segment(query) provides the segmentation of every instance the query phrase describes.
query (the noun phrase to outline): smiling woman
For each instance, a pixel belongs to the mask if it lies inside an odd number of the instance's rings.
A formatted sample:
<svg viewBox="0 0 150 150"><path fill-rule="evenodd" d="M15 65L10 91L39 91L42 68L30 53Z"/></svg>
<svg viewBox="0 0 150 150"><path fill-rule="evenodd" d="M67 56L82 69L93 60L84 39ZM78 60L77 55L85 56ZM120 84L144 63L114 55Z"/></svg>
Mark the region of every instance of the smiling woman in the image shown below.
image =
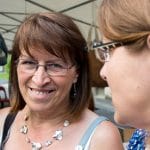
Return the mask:
<svg viewBox="0 0 150 150"><path fill-rule="evenodd" d="M119 150L123 149L121 138L117 127L105 117L100 116L88 109L89 103L89 98L91 91L89 71L88 53L86 45L86 42L78 28L68 16L58 13L50 13L45 13L32 14L25 19L18 29L14 41L12 53L10 76L10 91L11 107L0 111L0 123L0 133L3 133L1 144L1 149L10 150L20 149L23 150L39 150L43 149L60 150L64 149L65 150L97 150L101 149L106 150Z"/></svg>

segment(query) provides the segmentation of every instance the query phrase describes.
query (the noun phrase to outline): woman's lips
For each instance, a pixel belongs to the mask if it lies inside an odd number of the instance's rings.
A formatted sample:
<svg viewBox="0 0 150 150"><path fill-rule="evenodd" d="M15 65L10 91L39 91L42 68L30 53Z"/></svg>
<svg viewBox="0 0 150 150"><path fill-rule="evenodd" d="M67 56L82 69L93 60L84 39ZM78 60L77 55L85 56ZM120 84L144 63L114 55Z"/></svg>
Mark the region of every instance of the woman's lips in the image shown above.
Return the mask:
<svg viewBox="0 0 150 150"><path fill-rule="evenodd" d="M49 100L50 97L52 93L53 92L56 90L52 89L48 90L50 89L43 89L29 88L30 89L29 92L31 98L36 101L38 100L42 101L46 101Z"/></svg>

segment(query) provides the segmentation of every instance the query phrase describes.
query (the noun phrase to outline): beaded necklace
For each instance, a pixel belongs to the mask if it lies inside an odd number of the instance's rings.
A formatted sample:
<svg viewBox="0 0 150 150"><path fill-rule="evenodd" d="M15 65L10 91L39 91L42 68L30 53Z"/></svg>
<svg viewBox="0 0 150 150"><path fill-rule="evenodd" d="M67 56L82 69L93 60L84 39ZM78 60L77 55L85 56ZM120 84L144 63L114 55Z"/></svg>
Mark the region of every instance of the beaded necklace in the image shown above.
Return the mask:
<svg viewBox="0 0 150 150"><path fill-rule="evenodd" d="M56 140L61 141L63 138L63 127L62 129L58 129L55 131L53 137L52 135L52 139L49 139L44 142L36 142L32 140L31 139L28 135L29 127L28 129L27 122L28 118L26 115L24 120L25 122L23 126L21 126L20 131L20 133L24 134L25 135L26 135L25 139L27 143L31 144L32 150L41 150L45 147L48 147L53 144L54 140ZM63 126L64 127L68 127L70 124L71 123L67 120L65 120Z"/></svg>
<svg viewBox="0 0 150 150"><path fill-rule="evenodd" d="M127 147L127 150L145 150L146 144L146 139L150 136L150 132L144 129L136 129L133 134L129 141L129 143Z"/></svg>

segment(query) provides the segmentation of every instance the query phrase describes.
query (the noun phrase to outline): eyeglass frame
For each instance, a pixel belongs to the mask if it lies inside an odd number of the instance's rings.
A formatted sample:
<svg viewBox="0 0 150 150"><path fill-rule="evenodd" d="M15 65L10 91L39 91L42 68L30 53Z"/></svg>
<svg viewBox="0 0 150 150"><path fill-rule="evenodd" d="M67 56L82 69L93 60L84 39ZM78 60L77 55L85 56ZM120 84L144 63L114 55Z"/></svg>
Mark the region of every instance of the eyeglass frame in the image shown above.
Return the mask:
<svg viewBox="0 0 150 150"><path fill-rule="evenodd" d="M33 74L37 71L40 66L43 67L44 67L46 73L50 76L65 76L68 70L72 68L72 67L76 65L72 64L72 65L65 68L61 68L67 71L64 72L64 75L63 73L59 75L56 75L52 73L52 75L50 71L50 74L47 70L49 69L47 69L48 67L47 66L51 63L42 64L44 65L37 63L33 64L35 65L35 67L31 69L34 70L32 74ZM28 61L30 60L26 60L28 59L19 58L15 61L16 65L22 65L20 64L19 63L20 60L22 60L26 61L24 60ZM34 62L35 62L37 61L31 60L30 61ZM29 73L31 72L27 72L25 73Z"/></svg>
<svg viewBox="0 0 150 150"><path fill-rule="evenodd" d="M100 42L93 42L93 48L95 51L96 56L100 61L104 62L108 62L110 58L110 49L112 49L113 47L113 49L124 45L129 43L127 42L120 42L114 41L112 42L102 43L102 41L98 41ZM103 54L104 58L102 60L102 56L101 58L100 53Z"/></svg>

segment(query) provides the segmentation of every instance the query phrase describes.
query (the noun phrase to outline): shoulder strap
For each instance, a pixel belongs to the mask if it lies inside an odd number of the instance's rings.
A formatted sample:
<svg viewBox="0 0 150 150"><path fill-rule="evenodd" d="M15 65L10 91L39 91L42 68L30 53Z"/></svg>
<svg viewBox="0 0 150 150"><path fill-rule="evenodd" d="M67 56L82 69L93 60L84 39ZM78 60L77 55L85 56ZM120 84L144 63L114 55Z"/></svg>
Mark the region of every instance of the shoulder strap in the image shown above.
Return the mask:
<svg viewBox="0 0 150 150"><path fill-rule="evenodd" d="M1 143L4 141L7 135L9 129L15 118L17 113L9 113L6 118L5 121L4 125L3 130L2 140Z"/></svg>
<svg viewBox="0 0 150 150"><path fill-rule="evenodd" d="M91 124L86 131L81 140L79 144L80 145L84 148L91 135L93 131L97 126L99 124L103 121L107 120L109 119L103 116L99 116L101 117L96 118Z"/></svg>

